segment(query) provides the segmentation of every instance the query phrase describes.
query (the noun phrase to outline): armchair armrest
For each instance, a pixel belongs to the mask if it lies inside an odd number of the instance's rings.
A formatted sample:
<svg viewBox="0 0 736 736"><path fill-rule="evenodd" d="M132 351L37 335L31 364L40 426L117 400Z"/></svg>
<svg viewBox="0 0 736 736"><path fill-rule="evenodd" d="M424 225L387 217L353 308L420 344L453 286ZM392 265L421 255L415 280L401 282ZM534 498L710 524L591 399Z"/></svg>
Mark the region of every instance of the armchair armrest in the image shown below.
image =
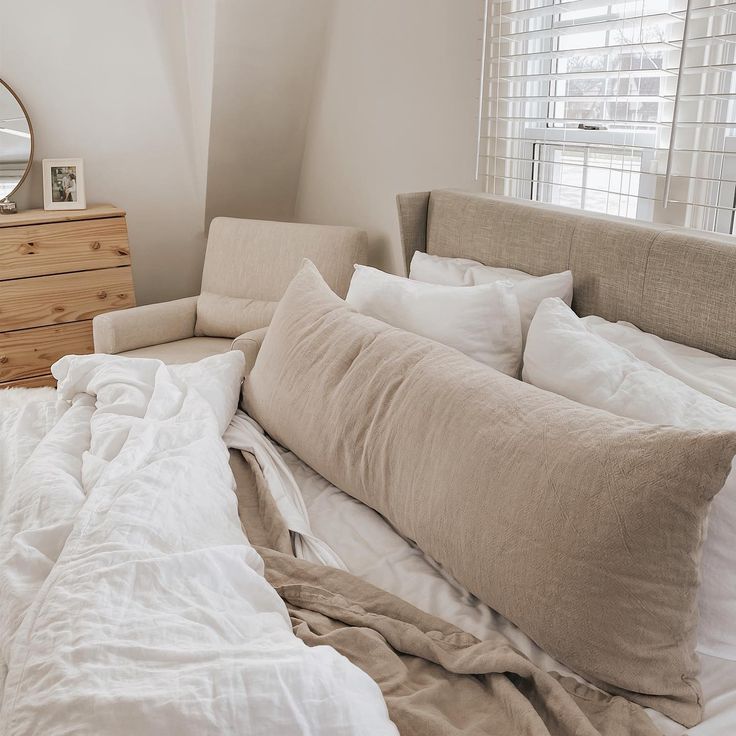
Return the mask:
<svg viewBox="0 0 736 736"><path fill-rule="evenodd" d="M255 363L257 356L266 334L268 327L262 327L242 334L234 339L230 350L239 350L243 352L245 356L245 375L249 374Z"/></svg>
<svg viewBox="0 0 736 736"><path fill-rule="evenodd" d="M115 354L131 350L193 337L196 318L197 296L166 302L142 306L106 313L93 318L93 334L95 351L99 353Z"/></svg>

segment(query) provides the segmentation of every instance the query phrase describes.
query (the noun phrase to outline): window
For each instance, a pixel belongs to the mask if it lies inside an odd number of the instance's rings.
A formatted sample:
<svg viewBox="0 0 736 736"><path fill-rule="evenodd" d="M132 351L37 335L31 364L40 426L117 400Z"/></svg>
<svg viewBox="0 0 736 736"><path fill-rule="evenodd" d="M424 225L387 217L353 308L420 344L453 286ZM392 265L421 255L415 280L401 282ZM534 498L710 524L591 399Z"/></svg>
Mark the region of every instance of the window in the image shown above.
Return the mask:
<svg viewBox="0 0 736 736"><path fill-rule="evenodd" d="M533 149L533 160L537 166L536 175L532 176L531 198L540 201L558 203L565 206L591 211L637 218L642 214L638 210L638 193L641 189L641 171L644 154L641 150L629 150L583 145L577 146L554 143L540 143Z"/></svg>
<svg viewBox="0 0 736 736"><path fill-rule="evenodd" d="M489 0L486 34L484 92L479 151L486 164L487 191L646 220L733 233L736 196L736 0Z"/></svg>

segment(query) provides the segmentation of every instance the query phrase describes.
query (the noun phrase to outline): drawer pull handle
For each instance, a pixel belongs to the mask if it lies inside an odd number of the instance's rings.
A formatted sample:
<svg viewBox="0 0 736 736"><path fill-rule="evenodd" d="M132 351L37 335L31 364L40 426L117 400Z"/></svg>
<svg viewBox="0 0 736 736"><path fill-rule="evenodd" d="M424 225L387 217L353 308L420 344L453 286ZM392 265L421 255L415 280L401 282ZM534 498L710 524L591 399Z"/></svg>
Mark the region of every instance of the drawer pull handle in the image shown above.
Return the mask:
<svg viewBox="0 0 736 736"><path fill-rule="evenodd" d="M94 250L99 250L101 246L100 242L98 241L96 241L91 244L91 248Z"/></svg>
<svg viewBox="0 0 736 736"><path fill-rule="evenodd" d="M107 298L107 292L104 290L99 290L97 294L98 298L102 299L103 300Z"/></svg>
<svg viewBox="0 0 736 736"><path fill-rule="evenodd" d="M9 360L8 356L4 355L3 355L1 356L0 357L0 364L7 364Z"/></svg>

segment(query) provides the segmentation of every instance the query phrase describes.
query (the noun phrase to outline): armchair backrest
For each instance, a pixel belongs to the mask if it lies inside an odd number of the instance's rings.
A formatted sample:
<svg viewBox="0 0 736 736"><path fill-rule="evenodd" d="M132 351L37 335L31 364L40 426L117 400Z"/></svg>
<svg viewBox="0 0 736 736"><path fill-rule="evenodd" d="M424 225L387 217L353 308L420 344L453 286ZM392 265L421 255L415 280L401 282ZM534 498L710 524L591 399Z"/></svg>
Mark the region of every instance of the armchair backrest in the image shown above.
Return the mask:
<svg viewBox="0 0 736 736"><path fill-rule="evenodd" d="M314 225L217 217L210 225L201 290L228 296L273 301L280 299L288 284L299 269L304 258L312 260L332 289L341 296L345 296L352 276L354 263L364 263L367 235L361 230L348 227Z"/></svg>
<svg viewBox="0 0 736 736"><path fill-rule="evenodd" d="M344 297L347 292L355 263L365 263L367 243L367 237L364 231L348 227L311 225L218 217L210 225L202 282L202 293L198 302L196 335L233 337L268 324L278 301L305 257L313 261L331 288Z"/></svg>

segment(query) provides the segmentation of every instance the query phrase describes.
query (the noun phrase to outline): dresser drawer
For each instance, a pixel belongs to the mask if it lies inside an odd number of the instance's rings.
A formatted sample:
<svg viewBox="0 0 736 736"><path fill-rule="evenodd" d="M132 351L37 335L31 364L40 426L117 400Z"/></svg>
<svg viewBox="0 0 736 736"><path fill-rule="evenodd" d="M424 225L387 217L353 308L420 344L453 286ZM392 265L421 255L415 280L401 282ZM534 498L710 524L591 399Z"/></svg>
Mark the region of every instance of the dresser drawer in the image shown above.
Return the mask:
<svg viewBox="0 0 736 736"><path fill-rule="evenodd" d="M0 331L15 330L91 319L98 314L135 305L131 268L125 267L13 280L0 282Z"/></svg>
<svg viewBox="0 0 736 736"><path fill-rule="evenodd" d="M7 382L4 383L0 382L0 390L8 388L22 387L23 388L56 387L57 383L53 376L50 374L46 374L41 376L37 376L32 378L20 379Z"/></svg>
<svg viewBox="0 0 736 736"><path fill-rule="evenodd" d="M91 319L87 321L0 333L0 382L38 376L49 373L50 366L61 357L68 354L85 354L94 352Z"/></svg>
<svg viewBox="0 0 736 736"><path fill-rule="evenodd" d="M102 219L0 228L0 280L98 269L130 265L130 258L125 217L114 217Z"/></svg>

